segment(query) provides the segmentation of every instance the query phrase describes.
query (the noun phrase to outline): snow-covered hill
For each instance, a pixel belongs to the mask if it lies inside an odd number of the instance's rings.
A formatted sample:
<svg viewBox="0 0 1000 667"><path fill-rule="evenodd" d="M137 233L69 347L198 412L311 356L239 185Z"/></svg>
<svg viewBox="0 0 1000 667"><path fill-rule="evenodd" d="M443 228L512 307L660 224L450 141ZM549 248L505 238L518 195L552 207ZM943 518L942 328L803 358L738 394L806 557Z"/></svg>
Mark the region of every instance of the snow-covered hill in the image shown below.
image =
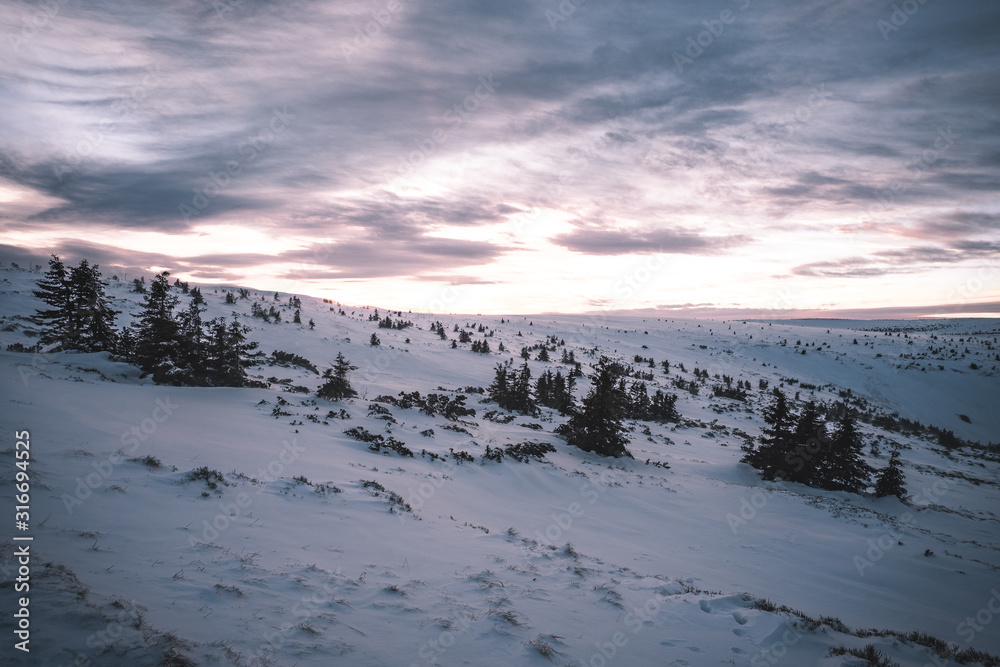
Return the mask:
<svg viewBox="0 0 1000 667"><path fill-rule="evenodd" d="M302 319L316 326L292 324L286 294L259 293L227 306L222 287L202 286L210 318L239 313L263 351L297 354L324 370L340 351L358 368L350 378L360 397L337 404L314 397L322 377L304 367L263 365L251 370L269 389L159 387L105 354L0 352L3 496L9 523L2 553L4 662L46 665L218 665L641 664L860 665L866 661L840 651L870 645L900 665L955 664L955 651L1000 653L1000 446L999 324L991 320L936 320L921 322L659 320L605 315L491 317L390 313L414 324L403 330L379 329L368 310L302 297ZM533 373L569 367L556 361L562 349L573 351L585 371L604 354L654 375L650 385L679 394L680 425L630 422L632 460L603 458L569 447L552 429L566 419L553 411L510 419L483 395L496 364L553 335L561 343L551 362L529 361ZM909 502L763 481L739 460L744 439L758 437L770 396L762 381L802 401L850 400L870 416L863 427L872 466L883 468L893 445L902 448ZM40 304L30 295L38 274L3 268L1 346L35 344L27 318ZM384 399L415 391L465 397L477 414L451 420ZM16 431L30 432L30 529L15 530ZM429 331L437 320L454 339L453 327L492 331L490 354L476 354ZM553 444L556 451L541 458L485 460L485 450L526 442ZM30 655L13 649L12 614L21 595L30 595ZM415 455L379 452L343 432L353 428L397 439ZM747 403L711 395L722 374L753 386ZM142 300L121 283L109 290L123 326ZM30 593L16 593L17 551L30 543ZM282 324L250 318L251 298L284 309ZM953 432L966 446L945 450L928 426ZM695 381L695 367L711 374L696 395L671 383Z"/></svg>

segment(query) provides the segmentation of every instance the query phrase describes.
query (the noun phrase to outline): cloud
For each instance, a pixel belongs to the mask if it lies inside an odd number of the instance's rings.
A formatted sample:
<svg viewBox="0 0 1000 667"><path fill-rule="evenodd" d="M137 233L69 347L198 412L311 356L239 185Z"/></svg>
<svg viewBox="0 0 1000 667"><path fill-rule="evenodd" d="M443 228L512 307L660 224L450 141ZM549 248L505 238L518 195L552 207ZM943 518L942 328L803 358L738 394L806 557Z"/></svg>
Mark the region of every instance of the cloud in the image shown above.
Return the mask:
<svg viewBox="0 0 1000 667"><path fill-rule="evenodd" d="M830 319L830 326L846 324L835 320L885 320L930 317L947 317L980 316L984 314L1000 314L1000 300L974 303L939 303L931 305L857 308L814 308L760 309L704 304L676 307L659 306L650 309L610 311L618 314L650 317L667 316L691 318L738 319L768 321L803 319Z"/></svg>
<svg viewBox="0 0 1000 667"><path fill-rule="evenodd" d="M16 246L0 246L7 255L39 263L52 252L67 261L78 261L85 258L104 267L122 268L132 273L150 272L151 267L163 267L175 273L185 272L197 276L199 280L235 280L246 270L267 265L292 265L278 274L280 278L309 281L407 276L433 282L459 280L462 276L446 276L439 272L487 263L508 250L504 247L482 242L423 236L412 236L398 239L369 238L310 245L304 248L272 254L252 253L208 254L181 256L137 251L70 239L61 239L41 249L32 249ZM462 279L462 283L480 282L476 279Z"/></svg>
<svg viewBox="0 0 1000 667"><path fill-rule="evenodd" d="M794 267L791 273L801 276L843 278L862 278L892 274L921 272L935 267L984 258L995 258L1000 255L1000 243L962 241L952 247L914 246L890 250L878 251L867 257L850 257L836 260L813 262Z"/></svg>
<svg viewBox="0 0 1000 667"><path fill-rule="evenodd" d="M569 233L557 235L550 239L554 243L576 252L593 255L615 255L637 253L716 254L724 251L730 248L750 243L754 239L745 235L709 236L683 229L659 229L646 231L641 230L580 229Z"/></svg>
<svg viewBox="0 0 1000 667"><path fill-rule="evenodd" d="M425 272L429 274L428 280L438 280L439 271L485 264L506 251L504 247L482 242L432 237L414 237L401 239L349 240L326 244L316 244L304 249L286 252L273 258L278 262L300 263L301 267L280 276L300 280L314 280L338 278L368 278L402 276L422 277Z"/></svg>
<svg viewBox="0 0 1000 667"><path fill-rule="evenodd" d="M757 241L765 248L795 221L862 232L882 245L918 241L942 246L944 254L911 255L919 270L983 258L967 242L995 242L1000 176L1000 89L995 84L1000 6L995 3L923 3L899 30L883 36L878 27L892 7L852 0L817 0L772 11L756 1L724 3L734 19L711 31L723 8L694 1L581 3L562 21L550 20L559 3L378 2L284 3L256 0L228 3L61 3L58 15L27 33L17 8L0 16L0 30L19 41L0 64L0 239L17 246L34 233L38 244L81 251L108 228L185 236L205 225L226 224L298 240L305 249L271 256L266 248L240 255L219 247L169 262L186 271L225 277L272 264L302 265L277 271L341 281L386 276L468 275L478 266L520 261L542 237L574 252L600 257L641 252L719 255ZM792 273L820 280L847 275L872 278L910 270L898 257L875 254L802 264ZM554 236L509 238L508 217L540 206L569 218L612 221ZM168 264L152 244L142 254L90 246L95 256L135 266ZM864 230L842 221L867 217L881 194L901 183L905 188ZM741 217L740 233L694 223ZM336 250L317 264L314 251L332 241ZM954 143L938 147L941 129L954 135Z"/></svg>
<svg viewBox="0 0 1000 667"><path fill-rule="evenodd" d="M1000 214L989 212L959 209L951 209L928 214L917 220L904 220L888 222L869 221L837 227L837 231L848 233L857 233L872 232L882 235L889 235L918 240L945 242L970 242L974 240L994 236L1000 231Z"/></svg>

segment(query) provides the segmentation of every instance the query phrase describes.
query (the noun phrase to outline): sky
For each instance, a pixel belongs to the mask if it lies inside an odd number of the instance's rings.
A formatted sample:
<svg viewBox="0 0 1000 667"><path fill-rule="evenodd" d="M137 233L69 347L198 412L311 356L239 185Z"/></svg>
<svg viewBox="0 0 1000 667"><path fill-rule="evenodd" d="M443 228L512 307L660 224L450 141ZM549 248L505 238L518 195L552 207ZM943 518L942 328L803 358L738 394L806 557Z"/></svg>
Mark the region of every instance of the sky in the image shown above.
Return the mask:
<svg viewBox="0 0 1000 667"><path fill-rule="evenodd" d="M51 0L39 3L0 1L0 261L43 264L50 253L100 264L105 274L130 278L163 270L198 284L235 284L414 311L481 313L628 311L656 314L784 316L807 313L866 315L1000 314L1000 3L991 0L819 1L456 1L378 0L329 2L233 0L174 2Z"/></svg>

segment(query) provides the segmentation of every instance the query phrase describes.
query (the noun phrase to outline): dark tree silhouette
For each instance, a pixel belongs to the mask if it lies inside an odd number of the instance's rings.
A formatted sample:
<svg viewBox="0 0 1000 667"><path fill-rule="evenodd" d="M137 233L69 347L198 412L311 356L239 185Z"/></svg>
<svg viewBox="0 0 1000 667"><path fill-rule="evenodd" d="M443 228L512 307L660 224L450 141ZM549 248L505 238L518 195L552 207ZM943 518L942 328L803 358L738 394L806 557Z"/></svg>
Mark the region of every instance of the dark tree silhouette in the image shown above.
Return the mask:
<svg viewBox="0 0 1000 667"><path fill-rule="evenodd" d="M262 383L250 381L245 370L256 363L263 353L257 350L259 343L247 340L246 335L251 331L250 327L241 324L235 316L228 326L223 318L212 319L208 324L209 334L204 353L207 379L206 384L214 386L240 387L258 385Z"/></svg>
<svg viewBox="0 0 1000 667"><path fill-rule="evenodd" d="M50 308L37 310L31 321L42 327L40 341L42 345L53 345L52 350L115 351L117 343L117 332L115 328L115 317L118 313L109 306L105 291L107 284L101 280L101 274L97 265L91 266L85 258L79 265L68 270L56 255L52 255L47 272L39 281L33 294Z"/></svg>
<svg viewBox="0 0 1000 667"><path fill-rule="evenodd" d="M55 254L49 261L49 269L39 281L33 295L48 305L49 309L37 310L31 321L43 328L40 339L43 345L57 344L61 347L71 338L70 329L70 314L72 310L72 298L69 280L69 273L64 264Z"/></svg>
<svg viewBox="0 0 1000 667"><path fill-rule="evenodd" d="M793 437L794 448L784 455L783 468L779 476L788 481L817 486L825 479L821 464L820 452L829 441L824 423L814 402L810 401L805 406L797 421Z"/></svg>
<svg viewBox="0 0 1000 667"><path fill-rule="evenodd" d="M816 485L829 490L841 490L860 494L867 489L873 469L864 460L863 455L864 443L856 427L855 419L851 410L845 409L841 415L827 448L824 448L825 459L821 476Z"/></svg>
<svg viewBox="0 0 1000 667"><path fill-rule="evenodd" d="M626 415L628 396L620 389L619 377L611 361L602 356L595 368L590 391L582 401L581 409L577 412L562 426L556 430L566 437L568 443L581 449L605 456L619 457L623 456L632 458L626 446L628 439L623 421Z"/></svg>
<svg viewBox="0 0 1000 667"><path fill-rule="evenodd" d="M339 351L332 369L327 369L322 376L327 380L319 389L317 395L328 400L337 401L357 396L357 392L352 387L347 375L358 367L351 365Z"/></svg>
<svg viewBox="0 0 1000 667"><path fill-rule="evenodd" d="M137 329L136 362L145 374L151 375L154 381L159 384L180 384L180 378L176 379L179 348L180 326L172 313L179 300L171 291L171 287L168 281L169 272L164 271L155 277L150 284Z"/></svg>
<svg viewBox="0 0 1000 667"><path fill-rule="evenodd" d="M780 476L784 468L786 456L794 450L794 444L792 428L795 421L795 416L788 405L785 393L775 389L775 402L765 410L764 419L767 425L764 429L760 444L756 447L751 444L742 446L745 453L741 460L760 471L763 478L772 481Z"/></svg>
<svg viewBox="0 0 1000 667"><path fill-rule="evenodd" d="M881 471L875 485L875 495L880 498L893 495L902 500L906 498L907 494L905 486L905 479L902 470L902 465L898 449L891 452L889 465Z"/></svg>

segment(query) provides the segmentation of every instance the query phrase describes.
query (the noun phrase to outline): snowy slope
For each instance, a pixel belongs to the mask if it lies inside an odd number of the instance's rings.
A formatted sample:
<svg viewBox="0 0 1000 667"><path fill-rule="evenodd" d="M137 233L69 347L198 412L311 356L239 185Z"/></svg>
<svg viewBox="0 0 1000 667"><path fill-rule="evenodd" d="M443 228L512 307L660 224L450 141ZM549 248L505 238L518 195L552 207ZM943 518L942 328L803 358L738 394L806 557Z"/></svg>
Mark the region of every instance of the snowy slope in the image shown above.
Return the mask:
<svg viewBox="0 0 1000 667"><path fill-rule="evenodd" d="M994 443L1000 441L997 323L985 319L912 322L659 320L605 315L487 317L401 314L415 326L399 331L376 328L371 311L302 297L304 326L251 319L249 300L226 306L223 288L203 287L209 318L238 311L265 353L283 349L326 369L340 351L358 368L350 377L361 397L339 404L314 398L322 378L302 368L263 365L251 371L271 389L157 387L108 355L1 353L4 502L14 511L14 431L31 433L31 654L0 648L13 664L300 664L655 664L852 665L865 661L829 650L871 644L901 665L944 664L926 646L898 638L915 630L968 649L1000 653L1000 594L1000 464ZM680 425L633 424L630 460L606 459L570 448L551 430L565 419L551 411L501 424L482 417L497 407L467 389L489 385L494 365L551 335L563 339L587 371L602 353L631 364L635 355L671 361L670 376L657 367L651 384L679 394ZM909 503L763 481L740 461L742 434L757 437L766 396L761 379L805 400L833 401L848 389L870 408L948 430L982 445L946 452L928 434L906 435L863 424L867 440L881 445L871 464L885 467L890 441L903 447ZM25 319L39 304L29 293L39 275L5 268L1 271L3 344L34 344ZM476 415L456 422L382 402L392 421L369 409L377 396L402 392L465 394ZM749 403L711 397L712 378L697 396L670 387L672 377L693 378L694 367L752 382ZM494 332L489 355L453 348L428 329L439 319L447 329L480 323ZM484 461L484 449L527 441L551 443L558 450L541 461ZM376 452L342 432L354 426L397 438L417 454L413 458ZM10 637L14 542L4 543L3 635ZM137 313L140 297L119 284L110 288L118 310ZM212 483L189 477L201 467L221 473ZM533 376L566 365L531 360ZM859 627L894 631L897 635L856 636ZM290 295L252 294L278 307ZM475 462L456 461L449 450L468 452ZM367 345L373 331L382 346Z"/></svg>

